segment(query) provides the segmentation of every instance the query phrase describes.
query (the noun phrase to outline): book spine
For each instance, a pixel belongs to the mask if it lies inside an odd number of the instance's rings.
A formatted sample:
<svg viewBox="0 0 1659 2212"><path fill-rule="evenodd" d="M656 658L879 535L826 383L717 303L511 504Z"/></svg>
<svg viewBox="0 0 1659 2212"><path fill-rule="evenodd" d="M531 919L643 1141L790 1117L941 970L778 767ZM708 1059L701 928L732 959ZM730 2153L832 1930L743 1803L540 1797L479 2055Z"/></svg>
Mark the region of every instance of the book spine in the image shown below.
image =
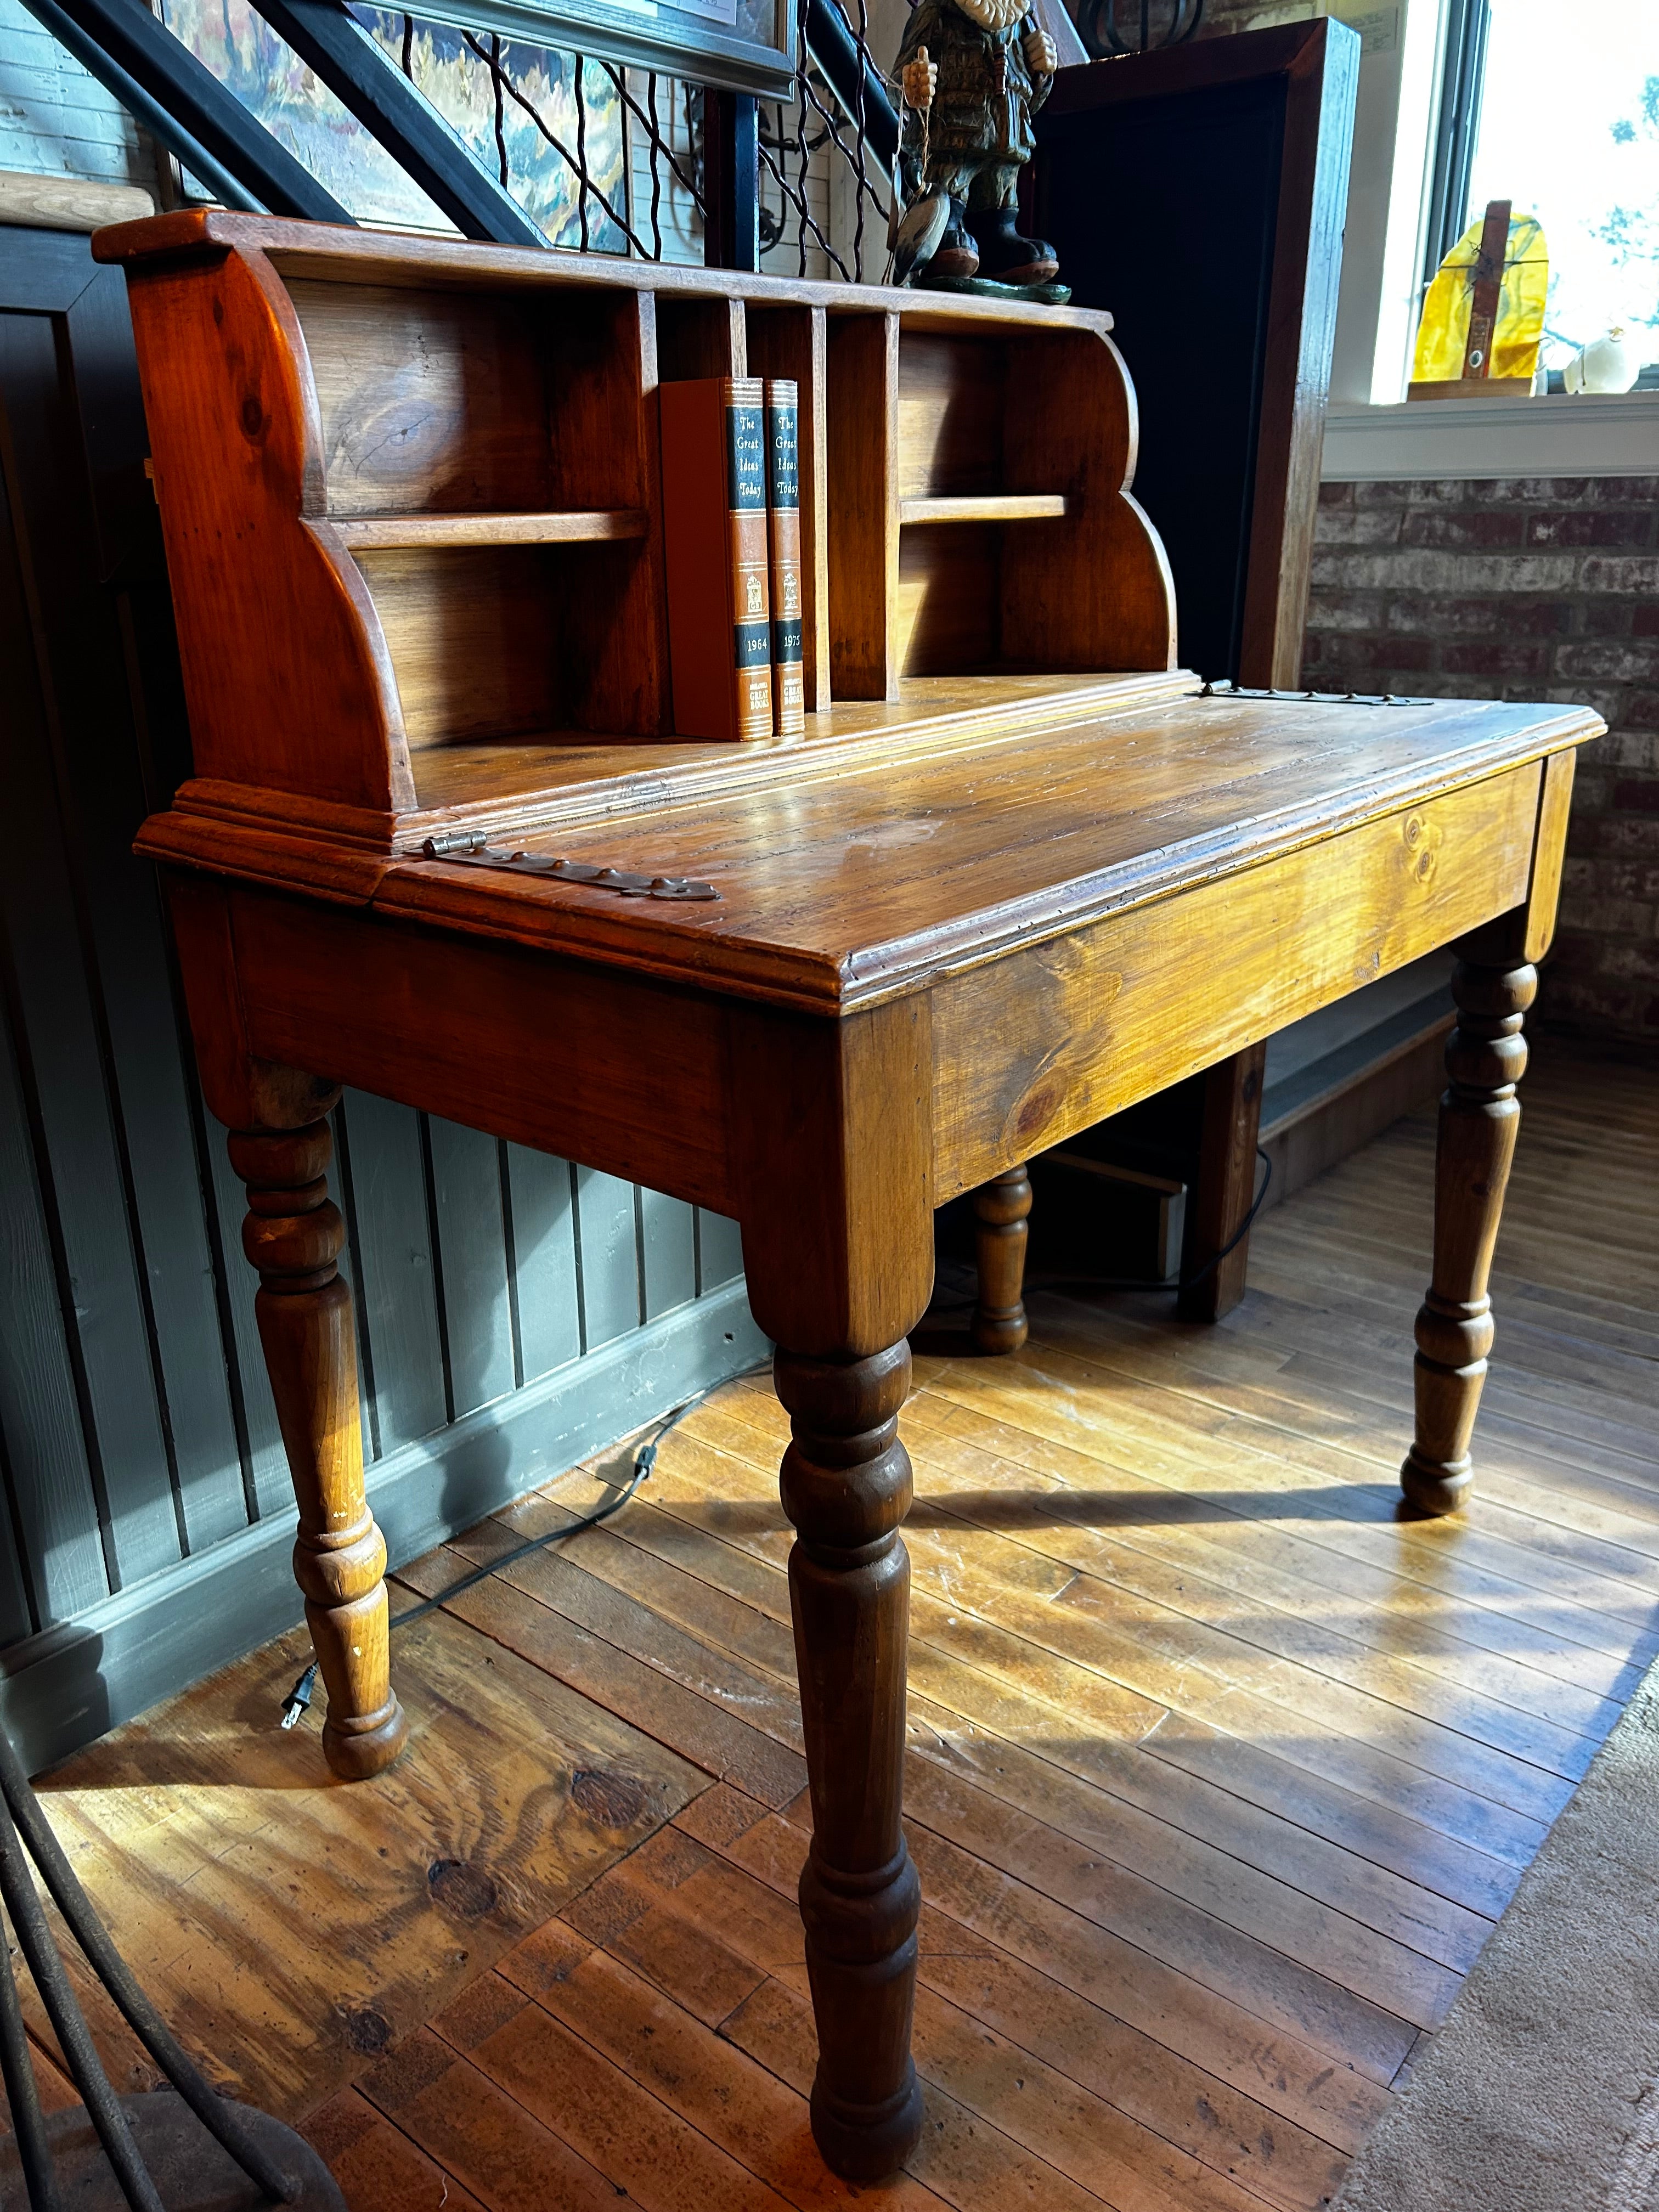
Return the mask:
<svg viewBox="0 0 1659 2212"><path fill-rule="evenodd" d="M771 593L771 654L775 732L782 738L805 734L803 637L803 604L798 435L799 415L798 386L793 380L769 380L765 386Z"/></svg>
<svg viewBox="0 0 1659 2212"><path fill-rule="evenodd" d="M725 380L724 395L728 469L729 535L733 616L733 663L737 708L737 735L739 740L770 737L773 721L767 496L766 431L763 388L758 380Z"/></svg>

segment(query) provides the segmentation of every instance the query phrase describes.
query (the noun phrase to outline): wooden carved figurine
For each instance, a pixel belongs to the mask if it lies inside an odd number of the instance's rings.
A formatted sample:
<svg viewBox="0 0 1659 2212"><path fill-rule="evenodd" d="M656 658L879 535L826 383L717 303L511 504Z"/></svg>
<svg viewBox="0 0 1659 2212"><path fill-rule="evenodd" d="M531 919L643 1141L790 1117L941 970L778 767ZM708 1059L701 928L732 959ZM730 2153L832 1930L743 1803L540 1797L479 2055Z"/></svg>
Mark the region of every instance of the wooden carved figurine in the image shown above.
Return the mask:
<svg viewBox="0 0 1659 2212"><path fill-rule="evenodd" d="M900 165L901 195L908 210L895 246L895 275L903 282L908 258L920 283L978 277L1011 285L1045 284L1057 276L1057 256L1047 243L1021 235L1016 224L1018 172L1035 149L1031 118L1048 96L1059 58L1054 41L1030 10L1030 0L916 0L909 15L898 59L903 108L920 118L920 129L904 133Z"/></svg>

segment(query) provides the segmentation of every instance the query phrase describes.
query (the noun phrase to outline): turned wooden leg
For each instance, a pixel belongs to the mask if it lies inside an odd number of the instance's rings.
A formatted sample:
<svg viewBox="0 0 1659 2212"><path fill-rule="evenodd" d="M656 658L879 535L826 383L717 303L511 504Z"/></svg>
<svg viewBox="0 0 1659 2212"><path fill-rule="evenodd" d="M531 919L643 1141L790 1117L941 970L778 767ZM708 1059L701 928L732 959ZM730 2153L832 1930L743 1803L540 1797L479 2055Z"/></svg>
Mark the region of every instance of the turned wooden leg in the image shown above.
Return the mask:
<svg viewBox="0 0 1659 2212"><path fill-rule="evenodd" d="M1522 1022L1535 993L1536 969L1524 961L1498 963L1474 959L1467 944L1452 978L1458 1017L1445 1048L1449 1085L1441 1101L1437 1138L1432 1283L1415 1321L1415 1439L1401 1470L1402 1488L1409 1502L1424 1512L1445 1515L1460 1505L1471 1481L1470 1441L1494 1333L1486 1285L1519 1121L1516 1087L1528 1060Z"/></svg>
<svg viewBox="0 0 1659 2212"><path fill-rule="evenodd" d="M922 2106L909 2051L921 1887L902 1839L902 1804L909 1562L898 1533L911 1500L911 1468L896 1426L911 1374L907 1334L927 1310L933 1285L933 1061L927 998L918 994L833 1020L734 1003L729 1019L732 1158L739 1169L738 1207L750 1310L775 1346L775 1385L793 1426L780 1474L782 1504L798 1534L790 1556L791 1600L814 1831L799 1893L819 2051L811 2107L813 2134L827 2165L850 2181L877 2181L899 2170L920 2136Z"/></svg>
<svg viewBox="0 0 1659 2212"><path fill-rule="evenodd" d="M996 1355L1016 1352L1026 1340L1029 1326L1022 1296L1032 1195L1027 1168L1023 1164L1007 1170L973 1192L979 1291L970 1327L974 1345L981 1354Z"/></svg>
<svg viewBox="0 0 1659 2212"><path fill-rule="evenodd" d="M331 1139L327 1122L319 1119L295 1130L233 1132L228 1140L232 1164L246 1186L250 1208L242 1230L245 1252L261 1276L255 1311L299 1508L294 1565L328 1701L322 1741L331 1769L345 1779L366 1778L390 1766L404 1747L408 1725L390 1684L385 1542L367 1504L364 1490L352 1301L336 1265L344 1237L341 1214L326 1193Z"/></svg>
<svg viewBox="0 0 1659 2212"><path fill-rule="evenodd" d="M791 1415L793 1440L782 1462L781 1485L784 1508L799 1534L790 1557L790 1588L815 1831L799 1892L820 2054L811 2106L813 2132L827 2164L848 2180L878 2180L898 2169L919 2137L922 2104L909 2050L921 1888L901 1829L909 1565L898 1531L912 1499L911 1467L896 1425L910 1382L909 1346L903 1340L871 1357L837 1363L777 1352L774 1371L778 1395Z"/></svg>

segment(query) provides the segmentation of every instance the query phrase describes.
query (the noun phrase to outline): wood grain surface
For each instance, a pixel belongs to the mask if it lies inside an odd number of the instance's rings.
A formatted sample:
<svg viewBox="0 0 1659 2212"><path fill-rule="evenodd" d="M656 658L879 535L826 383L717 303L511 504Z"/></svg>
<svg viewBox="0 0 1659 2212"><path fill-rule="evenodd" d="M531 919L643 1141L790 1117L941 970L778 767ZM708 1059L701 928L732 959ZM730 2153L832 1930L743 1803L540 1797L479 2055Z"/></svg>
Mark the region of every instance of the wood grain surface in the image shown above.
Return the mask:
<svg viewBox="0 0 1659 2212"><path fill-rule="evenodd" d="M848 1010L1188 888L1244 877L1265 865L1423 805L1418 878L1401 862L1399 889L1409 905L1455 896L1470 864L1437 860L1442 838L1494 808L1520 841L1522 896L1536 812L1537 769L1500 793L1501 771L1595 732L1588 711L1442 702L1390 709L1217 699L1143 709L1070 726L965 739L931 757L805 779L779 773L773 785L652 815L522 835L524 849L712 880L721 895L714 904L622 903L599 891L451 862L399 859L386 870L374 909L477 930L805 1004ZM1450 922L1420 951L1473 924L1474 915ZM190 833L175 822L173 850Z"/></svg>
<svg viewBox="0 0 1659 2212"><path fill-rule="evenodd" d="M873 286L811 282L549 249L515 249L200 210L189 210L150 221L113 225L95 234L94 258L124 264L193 255L210 258L224 247L272 254L287 278L325 283L470 289L482 283L503 292L589 291L612 286L693 301L781 302L821 307L833 313L899 311L940 330L1041 325L1102 331L1111 329L1110 314L1010 300L929 294ZM676 374L747 373L742 365L675 370Z"/></svg>

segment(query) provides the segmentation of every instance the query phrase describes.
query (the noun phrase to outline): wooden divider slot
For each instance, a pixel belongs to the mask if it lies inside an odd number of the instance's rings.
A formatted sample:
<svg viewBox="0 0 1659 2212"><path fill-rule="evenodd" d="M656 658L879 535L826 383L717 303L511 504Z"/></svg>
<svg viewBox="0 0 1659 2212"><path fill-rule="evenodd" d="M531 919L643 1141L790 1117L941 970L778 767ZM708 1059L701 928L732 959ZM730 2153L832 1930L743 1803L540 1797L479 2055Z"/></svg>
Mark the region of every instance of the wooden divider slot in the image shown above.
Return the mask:
<svg viewBox="0 0 1659 2212"><path fill-rule="evenodd" d="M750 374L793 379L799 391L799 455L801 510L805 699L808 713L826 711L831 703L830 550L827 438L828 331L826 313L820 306L761 304L746 302L746 331Z"/></svg>
<svg viewBox="0 0 1659 2212"><path fill-rule="evenodd" d="M749 366L747 333L744 301L732 298L713 298L660 294L656 296L659 368L663 381L689 380L715 376L744 376L756 372Z"/></svg>

